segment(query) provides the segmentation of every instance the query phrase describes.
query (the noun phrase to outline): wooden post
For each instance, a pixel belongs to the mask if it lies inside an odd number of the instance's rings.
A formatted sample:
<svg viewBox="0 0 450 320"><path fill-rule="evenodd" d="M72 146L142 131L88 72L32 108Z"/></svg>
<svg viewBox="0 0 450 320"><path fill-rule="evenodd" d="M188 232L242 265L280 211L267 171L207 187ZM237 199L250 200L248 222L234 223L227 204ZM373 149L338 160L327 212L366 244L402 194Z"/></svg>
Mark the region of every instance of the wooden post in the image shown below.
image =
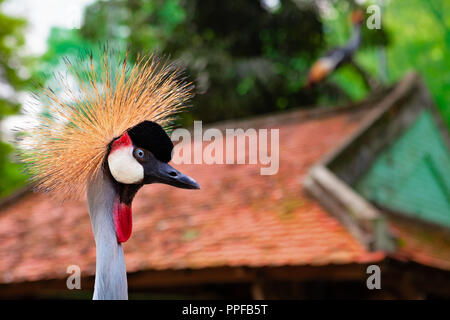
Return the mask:
<svg viewBox="0 0 450 320"><path fill-rule="evenodd" d="M251 289L251 293L253 300L263 300L265 299L263 286L263 282L261 279L257 278L252 284Z"/></svg>

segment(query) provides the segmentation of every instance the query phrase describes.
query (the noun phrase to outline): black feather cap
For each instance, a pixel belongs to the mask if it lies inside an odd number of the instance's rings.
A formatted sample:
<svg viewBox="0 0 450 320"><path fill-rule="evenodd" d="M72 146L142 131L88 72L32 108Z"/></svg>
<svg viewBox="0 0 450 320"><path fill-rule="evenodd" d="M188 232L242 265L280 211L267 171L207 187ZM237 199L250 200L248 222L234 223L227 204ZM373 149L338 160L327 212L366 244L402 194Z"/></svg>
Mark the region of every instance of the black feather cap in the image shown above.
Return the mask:
<svg viewBox="0 0 450 320"><path fill-rule="evenodd" d="M144 121L129 129L128 133L135 146L141 148L145 149L149 151L159 160L166 163L170 162L172 155L172 151L174 147L173 143L170 138L166 132L160 125L155 122L151 121Z"/></svg>

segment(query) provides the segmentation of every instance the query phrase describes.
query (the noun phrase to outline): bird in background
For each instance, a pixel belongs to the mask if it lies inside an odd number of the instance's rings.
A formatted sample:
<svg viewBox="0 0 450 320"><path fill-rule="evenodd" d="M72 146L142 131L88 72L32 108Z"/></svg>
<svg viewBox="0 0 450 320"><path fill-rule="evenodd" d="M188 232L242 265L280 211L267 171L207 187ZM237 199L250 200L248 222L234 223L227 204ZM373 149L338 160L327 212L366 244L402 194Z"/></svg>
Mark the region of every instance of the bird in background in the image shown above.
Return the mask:
<svg viewBox="0 0 450 320"><path fill-rule="evenodd" d="M310 88L326 79L331 74L340 67L345 64L351 62L354 54L359 47L361 42L361 26L364 19L364 14L361 10L357 10L352 13L351 18L353 26L353 33L352 37L345 46L336 48L329 51L312 65L308 75L306 87Z"/></svg>
<svg viewBox="0 0 450 320"><path fill-rule="evenodd" d="M181 71L173 64L167 63L154 56L139 57L134 65L130 66L126 57L105 50L101 53L100 63L95 62L91 53L74 65L66 59L69 77L61 80L63 98L56 90L44 89L42 94L53 117L38 116L38 125L28 131L21 145L21 153L37 189L50 192L59 198L77 198L86 191L88 208L96 245L96 273L93 299L128 299L126 267L122 244L130 238L132 231L132 200L143 184L161 183L184 189L200 189L199 184L191 178L181 173L168 164L172 156L173 143L163 128L168 126L175 113L182 110L192 95L192 85L181 79ZM78 89L73 89L73 81Z"/></svg>

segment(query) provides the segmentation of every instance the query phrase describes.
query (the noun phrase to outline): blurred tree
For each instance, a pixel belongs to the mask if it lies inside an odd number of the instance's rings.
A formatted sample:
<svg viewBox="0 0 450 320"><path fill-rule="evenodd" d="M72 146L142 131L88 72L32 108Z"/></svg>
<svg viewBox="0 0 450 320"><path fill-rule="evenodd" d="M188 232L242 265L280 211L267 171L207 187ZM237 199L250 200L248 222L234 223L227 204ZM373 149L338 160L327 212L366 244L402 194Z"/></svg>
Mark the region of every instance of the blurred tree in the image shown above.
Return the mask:
<svg viewBox="0 0 450 320"><path fill-rule="evenodd" d="M387 52L388 66L388 77L391 82L399 78L407 71L413 69L419 72L424 78L430 90L448 125L450 126L450 59L449 55L450 49L450 1L446 0L411 0L406 3L398 0L387 5L385 12L385 22L392 32L393 41L395 45L390 47Z"/></svg>
<svg viewBox="0 0 450 320"><path fill-rule="evenodd" d="M16 113L20 107L16 95L17 90L23 89L27 83L27 79L26 69L24 69L24 59L19 52L24 43L23 31L25 24L25 20L10 17L0 12L0 122L6 116ZM10 158L11 157L12 147L1 140L1 132L0 135L0 198L24 183L25 177L21 174L20 165L12 162ZM3 1L4 0L0 0L0 8Z"/></svg>
<svg viewBox="0 0 450 320"><path fill-rule="evenodd" d="M51 70L48 64L56 66L62 55L77 55L80 49L91 48L98 43L109 42L113 47L130 48L132 58L136 58L137 53L158 51L178 59L186 66L197 88L197 95L193 102L194 108L184 115L184 125L189 125L195 119L210 121L242 117L304 105L323 104L335 104L349 99L362 99L367 93L367 89L359 76L351 66L345 66L332 75L328 81L317 90L310 92L303 89L307 71L312 62L319 54L332 47L344 44L351 36L350 13L363 3L363 8L381 1L329 0L314 1L300 0L262 1L152 0L99 0L86 9L84 23L81 30L54 29L49 40L49 51L43 58L42 70ZM449 59L445 59L445 53L450 38L445 0L414 0L414 5L404 4L400 1L390 1L383 10L381 30L364 28L362 46L355 57L357 63L379 80L395 81L414 65L423 73L448 121L450 122L449 97L444 88L449 84L448 76L441 70L448 70ZM426 30L439 30L432 34Z"/></svg>
<svg viewBox="0 0 450 320"><path fill-rule="evenodd" d="M169 53L180 60L193 78L197 88L197 95L193 101L194 107L184 117L184 124L189 124L194 119L213 121L248 116L306 104L314 102L315 98L302 90L308 66L323 44L321 23L314 5L290 0L282 0L276 7L268 7L266 2L232 0L228 1L184 0L131 0L123 1L114 0L110 1L98 1L87 8L81 34L89 40L114 41L128 44L134 58L138 52L151 52L156 50L164 54Z"/></svg>

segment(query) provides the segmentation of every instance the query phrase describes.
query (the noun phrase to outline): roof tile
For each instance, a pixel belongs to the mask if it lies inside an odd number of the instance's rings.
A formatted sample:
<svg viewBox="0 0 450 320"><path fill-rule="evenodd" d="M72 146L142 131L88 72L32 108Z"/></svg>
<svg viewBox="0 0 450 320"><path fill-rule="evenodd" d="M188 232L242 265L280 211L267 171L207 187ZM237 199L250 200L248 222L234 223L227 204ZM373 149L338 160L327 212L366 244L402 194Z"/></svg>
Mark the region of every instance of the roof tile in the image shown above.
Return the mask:
<svg viewBox="0 0 450 320"><path fill-rule="evenodd" d="M362 263L382 259L383 253L370 253L351 236L343 226L303 192L301 182L309 167L337 145L357 128L364 113L343 112L328 116L311 118L295 123L285 123L275 127L280 129L280 166L278 174L270 176L261 176L257 165L182 165L177 168L196 179L202 187L200 191L183 190L161 185L145 186L138 194L133 205L133 233L131 239L124 245L128 270L200 268L218 266L253 266L312 265ZM68 265L79 264L84 275L93 274L95 270L95 246L85 201L77 202L71 201L61 204L42 194L28 194L19 201L0 211L0 282L15 282L64 277Z"/></svg>

